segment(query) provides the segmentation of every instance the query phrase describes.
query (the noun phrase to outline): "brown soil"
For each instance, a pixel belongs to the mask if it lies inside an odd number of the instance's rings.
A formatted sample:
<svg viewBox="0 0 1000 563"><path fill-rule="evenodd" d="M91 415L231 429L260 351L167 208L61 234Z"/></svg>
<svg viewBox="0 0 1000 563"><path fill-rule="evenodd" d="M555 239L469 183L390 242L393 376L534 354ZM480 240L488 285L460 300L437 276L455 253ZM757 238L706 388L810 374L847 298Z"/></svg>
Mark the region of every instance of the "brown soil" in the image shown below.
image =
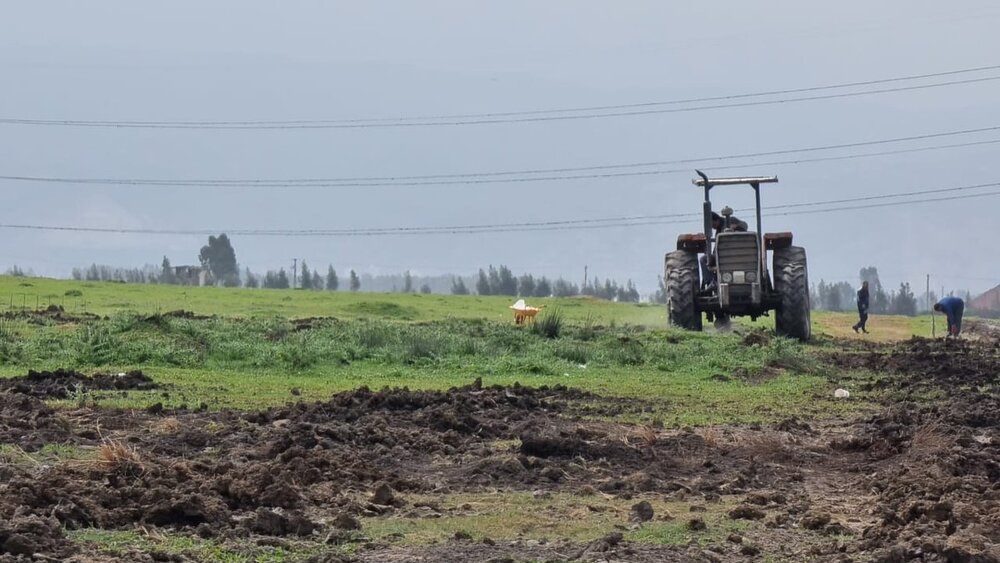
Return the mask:
<svg viewBox="0 0 1000 563"><path fill-rule="evenodd" d="M84 408L55 411L38 400L73 385L112 385L124 381L116 376L85 378L66 372L16 379L0 397L0 441L31 451L47 443L102 447L98 461L43 465L0 463L0 562L37 553L56 559L94 557L65 538L63 530L83 528L166 530L213 539L224 544L257 543L362 541L356 559L364 561L613 560L636 561L740 561L767 556L781 560L860 561L997 561L1000 548L1000 401L995 392L1000 363L997 347L986 341L950 342L915 339L898 345L839 351L827 359L841 366L896 374L869 388L885 401L884 407L858 420L814 421L788 420L777 425L665 431L582 419L597 404L610 413L637 407L564 387L484 387L479 383L443 392L357 389L318 403L301 403L259 412L158 412ZM413 510L409 495L499 491L591 491L624 499L667 498L703 505L729 498L729 517L752 522L742 538L707 546L659 546L626 541L612 529L595 542L500 540L477 543L463 536L434 546L414 547L363 541L357 518L368 516L390 517ZM129 375L129 385L150 385L148 378ZM498 441L520 445L497 448ZM122 561L149 556L129 554Z"/></svg>
<svg viewBox="0 0 1000 563"><path fill-rule="evenodd" d="M75 394L100 391L148 390L158 388L158 384L138 370L120 374L97 374L89 376L71 370L57 370L52 372L40 372L30 371L26 376L0 379L0 392L18 393L44 399L66 399Z"/></svg>

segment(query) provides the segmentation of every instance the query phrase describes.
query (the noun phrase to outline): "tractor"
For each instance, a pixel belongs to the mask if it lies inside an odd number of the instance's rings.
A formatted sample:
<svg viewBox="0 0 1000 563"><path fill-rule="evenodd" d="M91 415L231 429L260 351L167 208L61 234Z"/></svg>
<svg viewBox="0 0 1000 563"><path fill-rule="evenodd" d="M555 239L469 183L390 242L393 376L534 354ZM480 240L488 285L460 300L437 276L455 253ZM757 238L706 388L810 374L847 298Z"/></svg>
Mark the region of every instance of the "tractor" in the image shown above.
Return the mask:
<svg viewBox="0 0 1000 563"><path fill-rule="evenodd" d="M693 180L693 184L704 188L704 232L678 235L676 250L665 255L665 271L668 317L670 324L686 330L701 331L703 324L703 315L718 326L727 325L731 316L749 316L753 321L774 311L776 334L806 341L811 337L810 302L805 248L792 245L792 232L763 233L761 227L761 207L760 184L777 183L777 177L710 178L696 170L700 178ZM756 206L756 231L749 230L746 224L732 216L732 208L722 208L721 215L713 213L710 192L715 186L748 185L754 190ZM771 251L773 268L768 270L767 251Z"/></svg>

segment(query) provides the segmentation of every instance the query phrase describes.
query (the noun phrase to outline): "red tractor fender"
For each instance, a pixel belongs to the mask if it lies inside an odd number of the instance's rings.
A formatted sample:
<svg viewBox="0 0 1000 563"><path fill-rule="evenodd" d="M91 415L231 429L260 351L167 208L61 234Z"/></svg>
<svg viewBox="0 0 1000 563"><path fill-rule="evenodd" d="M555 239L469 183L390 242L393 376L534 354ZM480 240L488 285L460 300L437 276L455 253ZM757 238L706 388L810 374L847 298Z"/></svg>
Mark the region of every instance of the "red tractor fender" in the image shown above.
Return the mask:
<svg viewBox="0 0 1000 563"><path fill-rule="evenodd" d="M786 248L792 245L793 235L791 232L779 232L775 233L764 233L764 242L766 250L772 250Z"/></svg>
<svg viewBox="0 0 1000 563"><path fill-rule="evenodd" d="M696 233L692 234L682 234L677 237L677 250L682 250L692 252L704 252L706 249L706 239L704 233Z"/></svg>

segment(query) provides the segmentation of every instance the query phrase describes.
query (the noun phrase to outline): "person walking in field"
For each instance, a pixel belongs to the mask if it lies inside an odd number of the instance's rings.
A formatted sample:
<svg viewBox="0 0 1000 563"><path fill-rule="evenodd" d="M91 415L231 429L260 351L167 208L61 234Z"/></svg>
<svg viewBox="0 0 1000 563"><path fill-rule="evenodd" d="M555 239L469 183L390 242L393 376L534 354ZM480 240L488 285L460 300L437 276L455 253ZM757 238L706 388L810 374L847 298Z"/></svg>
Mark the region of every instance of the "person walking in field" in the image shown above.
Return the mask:
<svg viewBox="0 0 1000 563"><path fill-rule="evenodd" d="M868 318L869 304L869 288L868 281L863 281L861 287L857 293L857 304L859 316L859 320L852 328L857 333L861 331L867 334L866 323Z"/></svg>
<svg viewBox="0 0 1000 563"><path fill-rule="evenodd" d="M961 330L961 323L964 310L964 302L961 298L951 296L943 298L933 306L934 311L942 312L946 315L948 327L948 336L958 337Z"/></svg>

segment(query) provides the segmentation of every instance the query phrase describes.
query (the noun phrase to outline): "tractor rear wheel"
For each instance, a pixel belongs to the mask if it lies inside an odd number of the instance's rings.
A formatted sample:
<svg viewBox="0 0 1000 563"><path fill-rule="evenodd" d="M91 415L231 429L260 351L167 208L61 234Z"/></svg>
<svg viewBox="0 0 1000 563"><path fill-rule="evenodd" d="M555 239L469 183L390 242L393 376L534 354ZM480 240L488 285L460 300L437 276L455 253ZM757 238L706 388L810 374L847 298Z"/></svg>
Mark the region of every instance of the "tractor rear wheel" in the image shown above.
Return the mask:
<svg viewBox="0 0 1000 563"><path fill-rule="evenodd" d="M700 282L699 277L698 255L694 252L679 250L668 253L665 258L665 281L667 296L667 307L669 324L687 330L702 331L702 315L697 309L695 300Z"/></svg>
<svg viewBox="0 0 1000 563"><path fill-rule="evenodd" d="M776 311L775 320L776 333L781 336L786 336L805 341L811 338L811 325L809 291L805 248L794 246L773 250L774 289L780 295L781 303Z"/></svg>

